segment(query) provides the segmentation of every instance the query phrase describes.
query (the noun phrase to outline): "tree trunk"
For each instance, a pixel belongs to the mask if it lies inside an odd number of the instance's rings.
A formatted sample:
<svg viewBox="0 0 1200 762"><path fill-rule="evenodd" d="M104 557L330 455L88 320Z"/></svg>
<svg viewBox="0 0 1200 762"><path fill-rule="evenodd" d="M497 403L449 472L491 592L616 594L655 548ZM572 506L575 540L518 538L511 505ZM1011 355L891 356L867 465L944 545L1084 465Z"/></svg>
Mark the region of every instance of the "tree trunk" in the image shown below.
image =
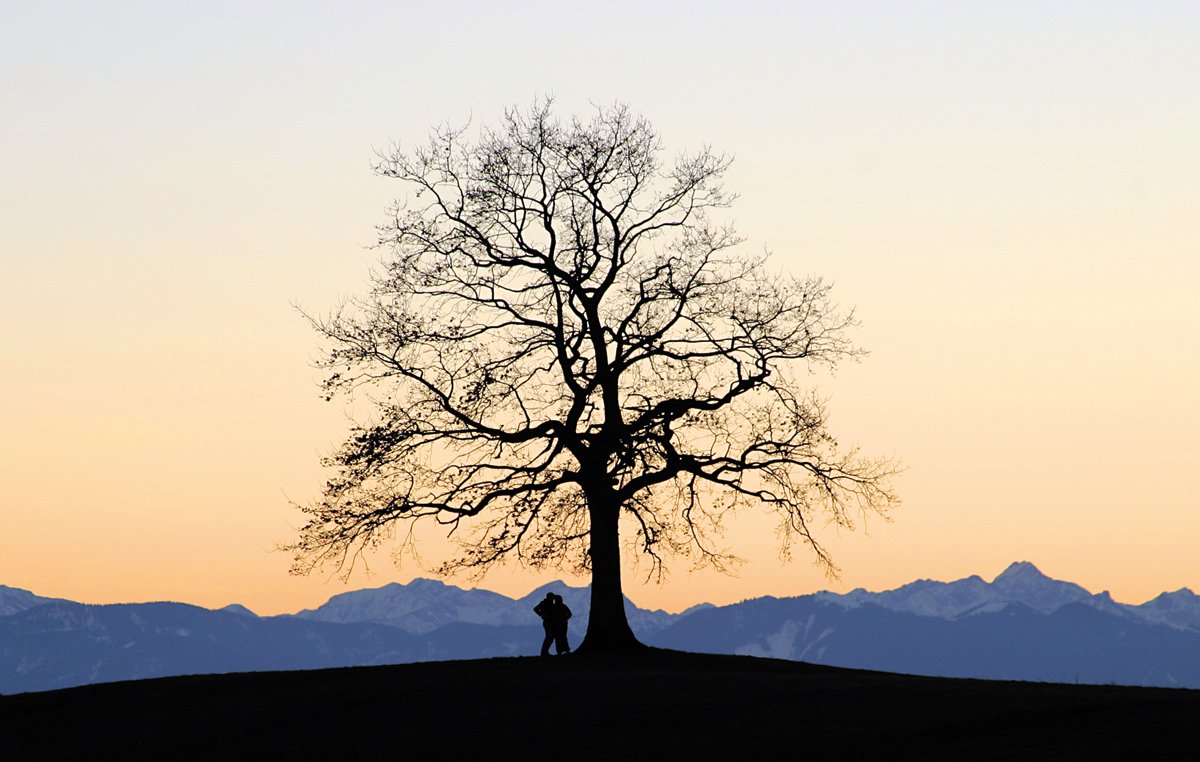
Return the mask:
<svg viewBox="0 0 1200 762"><path fill-rule="evenodd" d="M643 648L630 629L626 616L622 589L618 524L620 508L612 499L594 499L589 495L590 537L590 559L592 575L590 611L587 632L578 652L592 655L632 651Z"/></svg>

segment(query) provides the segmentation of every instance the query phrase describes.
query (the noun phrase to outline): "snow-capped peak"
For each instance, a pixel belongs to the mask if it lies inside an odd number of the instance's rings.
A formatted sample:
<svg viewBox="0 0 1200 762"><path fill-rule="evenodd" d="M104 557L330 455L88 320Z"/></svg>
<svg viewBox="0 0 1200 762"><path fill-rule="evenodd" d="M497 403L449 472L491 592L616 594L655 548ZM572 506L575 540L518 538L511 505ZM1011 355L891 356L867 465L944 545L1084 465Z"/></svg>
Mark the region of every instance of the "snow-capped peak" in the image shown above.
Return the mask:
<svg viewBox="0 0 1200 762"><path fill-rule="evenodd" d="M1177 628L1200 631L1200 597L1186 587L1175 591L1162 593L1153 599L1131 609L1135 610L1144 620Z"/></svg>
<svg viewBox="0 0 1200 762"><path fill-rule="evenodd" d="M1012 564L993 580L991 588L1006 599L1016 601L1041 611L1052 611L1066 604L1084 600L1092 597L1090 592L1077 584L1055 580L1045 575L1030 562L1017 562Z"/></svg>
<svg viewBox="0 0 1200 762"><path fill-rule="evenodd" d="M993 580L993 584L999 583L1003 581L1011 584L1017 581L1050 580L1050 578L1043 574L1033 563L1026 561L1011 562L1011 564Z"/></svg>
<svg viewBox="0 0 1200 762"><path fill-rule="evenodd" d="M1030 562L1023 561L1012 564L989 583L976 575L950 582L922 579L885 592L873 593L858 589L843 595L825 592L816 594L818 600L850 609L869 603L891 610L926 616L953 619L975 612L996 610L1010 604L1019 604L1041 612L1050 612L1066 604L1091 598L1091 593L1077 585L1048 578Z"/></svg>
<svg viewBox="0 0 1200 762"><path fill-rule="evenodd" d="M5 616L27 610L31 608L49 603L62 602L61 599L42 597L24 589L0 585L0 616Z"/></svg>

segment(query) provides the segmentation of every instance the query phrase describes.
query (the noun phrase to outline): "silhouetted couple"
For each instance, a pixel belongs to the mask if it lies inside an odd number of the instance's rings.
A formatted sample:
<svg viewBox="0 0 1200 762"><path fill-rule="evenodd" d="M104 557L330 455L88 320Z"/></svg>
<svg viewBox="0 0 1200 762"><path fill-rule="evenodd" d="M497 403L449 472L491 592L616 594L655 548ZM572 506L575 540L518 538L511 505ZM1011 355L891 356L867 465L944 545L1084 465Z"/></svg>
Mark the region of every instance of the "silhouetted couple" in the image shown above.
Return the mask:
<svg viewBox="0 0 1200 762"><path fill-rule="evenodd" d="M557 655L569 653L570 649L567 639L568 621L572 615L571 609L563 602L562 597L554 593L547 593L545 598L534 607L534 612L542 618L545 634L545 638L541 648L541 656L550 656L549 649L553 641Z"/></svg>

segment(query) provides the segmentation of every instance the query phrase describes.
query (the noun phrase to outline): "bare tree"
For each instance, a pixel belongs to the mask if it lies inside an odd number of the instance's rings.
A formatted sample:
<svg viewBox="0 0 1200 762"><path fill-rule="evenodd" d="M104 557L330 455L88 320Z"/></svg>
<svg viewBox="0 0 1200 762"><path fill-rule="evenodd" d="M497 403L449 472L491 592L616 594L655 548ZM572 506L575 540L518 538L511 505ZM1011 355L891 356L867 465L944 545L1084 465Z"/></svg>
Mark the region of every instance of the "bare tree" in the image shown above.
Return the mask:
<svg viewBox="0 0 1200 762"><path fill-rule="evenodd" d="M437 128L423 149L382 153L375 171L405 184L412 194L395 205L378 241L389 252L367 295L312 323L328 342L326 393L367 392L375 418L358 428L327 463L337 468L293 545L298 574L329 562L346 571L364 551L395 537L395 529L426 518L462 532L461 553L439 571L482 570L510 555L531 566L566 565L592 574L591 618L581 651L637 647L623 610L620 528L660 574L664 556L684 554L720 566L731 559L713 543L729 510L753 504L778 513L784 552L798 538L831 573L833 561L811 531L817 515L847 527L863 512L885 513L895 500L888 486L890 463L839 452L825 425L823 405L798 379L815 365L830 365L860 352L845 337L854 319L831 304L823 281L773 274L762 257L736 253L737 235L708 216L732 201L719 184L730 161L708 149L664 163L662 143L650 124L623 106L597 109L592 119L557 120L548 101L526 111L508 110L499 126L470 140L463 129Z"/></svg>

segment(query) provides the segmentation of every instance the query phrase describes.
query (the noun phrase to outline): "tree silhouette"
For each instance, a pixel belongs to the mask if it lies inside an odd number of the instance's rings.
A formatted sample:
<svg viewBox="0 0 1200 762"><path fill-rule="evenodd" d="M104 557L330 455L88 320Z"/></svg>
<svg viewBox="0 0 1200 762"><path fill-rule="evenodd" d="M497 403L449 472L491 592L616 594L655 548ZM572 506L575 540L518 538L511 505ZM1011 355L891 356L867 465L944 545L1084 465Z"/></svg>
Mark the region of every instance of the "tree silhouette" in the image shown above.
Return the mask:
<svg viewBox="0 0 1200 762"><path fill-rule="evenodd" d="M732 202L719 183L730 160L707 149L665 163L660 139L647 121L621 105L597 109L591 119L558 120L547 100L526 111L508 110L496 129L484 129L473 142L462 129L436 128L424 148L381 152L376 173L402 182L412 194L394 205L378 241L388 252L367 297L345 303L326 319L309 318L328 343L326 396L354 391L368 399L373 413L326 462L338 469L318 501L302 507L309 517L292 549L298 574L329 562L348 572L363 552L395 537L396 528L425 518L446 525L463 550L438 571L479 571L511 555L534 567L565 565L592 574L591 613L582 651L604 651L638 647L623 609L619 529L660 575L665 555L685 555L721 567L733 559L714 543L730 510L754 504L777 512L785 555L798 538L832 574L834 563L810 530L816 515L848 527L862 511L885 513L895 500L888 486L890 463L841 452L827 431L822 401L797 380L813 368L860 354L845 336L854 316L831 305L824 282L773 274L762 257L736 253L737 234L707 214Z"/></svg>

